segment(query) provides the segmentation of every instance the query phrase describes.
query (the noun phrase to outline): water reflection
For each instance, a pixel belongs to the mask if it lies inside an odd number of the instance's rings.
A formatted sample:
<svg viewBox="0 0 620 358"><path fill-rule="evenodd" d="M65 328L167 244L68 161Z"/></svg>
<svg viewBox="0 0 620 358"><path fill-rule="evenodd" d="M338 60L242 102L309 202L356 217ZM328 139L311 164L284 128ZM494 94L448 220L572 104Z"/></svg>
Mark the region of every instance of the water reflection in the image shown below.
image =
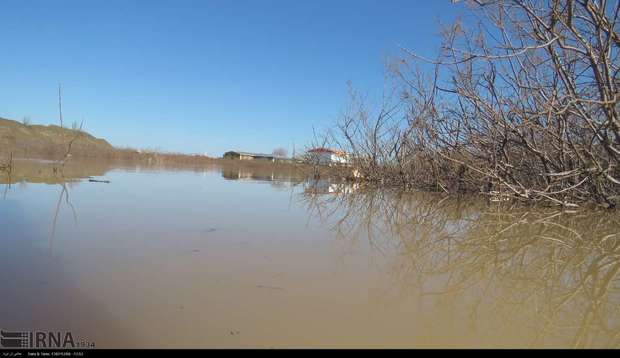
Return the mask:
<svg viewBox="0 0 620 358"><path fill-rule="evenodd" d="M200 173L204 175L219 174L226 180L259 181L300 184L304 182L307 176L305 172L300 168L289 166L262 164L257 165L253 163L247 164L241 163L215 162L210 165L203 165L199 166L169 163L165 164L149 164L138 162L108 161L103 160L98 161L73 160L63 163L58 161L44 160L16 159L10 173L5 171L0 171L0 184L32 183L37 184L59 184L84 180L94 177L102 177L112 170L119 170L136 173L157 173L163 171L173 171L178 172L182 171Z"/></svg>
<svg viewBox="0 0 620 358"><path fill-rule="evenodd" d="M334 181L329 178L325 178L319 177L320 178L310 177L304 183L304 191L306 194L315 195L329 194L333 195L348 194L360 189L361 184L357 182Z"/></svg>
<svg viewBox="0 0 620 358"><path fill-rule="evenodd" d="M371 189L359 184L305 176L300 170L273 166L217 165L206 167L167 169L135 164L93 163L54 171L55 163L17 164L13 178L2 183L20 183L0 205L0 223L5 227L0 268L8 282L2 304L13 309L9 324L26 328L63 324L63 314L70 317L74 304L82 304L79 318L91 323L102 319L86 309L102 306L110 328L82 327L100 343L119 348L119 329L130 332L132 338L123 347L255 347L268 346L373 347L619 347L620 341L620 219L616 212L564 212L493 205L473 199L453 200L438 195ZM19 299L23 297L58 297L49 308L23 317L17 313L32 311L41 302ZM89 183L89 177L101 177L111 183ZM65 287L75 288L67 298L61 295Z"/></svg>
<svg viewBox="0 0 620 358"><path fill-rule="evenodd" d="M444 311L451 307L458 311L469 330L467 335L494 337L510 345L523 346L619 347L620 341L620 218L614 212L563 212L543 209L531 210L488 205L475 201L457 201L426 194L408 194L386 190L367 190L337 197L304 193L303 202L312 214L331 224L340 239L354 242L365 237L376 252L389 257L394 284L408 289L420 299L441 305Z"/></svg>
<svg viewBox="0 0 620 358"><path fill-rule="evenodd" d="M74 206L70 200L70 193L68 187L72 183L60 183L61 191L60 189L58 200L55 207L49 238L49 252L50 258L53 254L53 245L56 234L56 229L58 221L60 210L61 212L61 205L64 203L71 211L75 225L77 226L78 222L77 212Z"/></svg>
<svg viewBox="0 0 620 358"><path fill-rule="evenodd" d="M219 168L223 179L229 180L252 181L259 181L289 183L302 183L305 179L304 173L294 168L282 167L266 165L260 166L254 166L232 165L224 165Z"/></svg>
<svg viewBox="0 0 620 358"><path fill-rule="evenodd" d="M97 176L103 176L114 167L114 163L102 161L103 162L95 161L86 162L78 161L70 161L65 164L57 161L41 160L31 160L19 159L13 161L13 166L11 172L0 172L0 184L7 184L7 187L12 184L21 183L46 184L60 184L79 180Z"/></svg>

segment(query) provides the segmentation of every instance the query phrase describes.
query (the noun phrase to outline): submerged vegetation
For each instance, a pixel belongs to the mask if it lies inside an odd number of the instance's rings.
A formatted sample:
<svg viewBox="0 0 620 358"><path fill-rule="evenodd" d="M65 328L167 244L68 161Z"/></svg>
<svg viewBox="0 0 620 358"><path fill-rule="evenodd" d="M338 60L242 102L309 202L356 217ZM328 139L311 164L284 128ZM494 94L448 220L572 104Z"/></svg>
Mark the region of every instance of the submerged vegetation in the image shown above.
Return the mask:
<svg viewBox="0 0 620 358"><path fill-rule="evenodd" d="M473 13L480 21L470 25L459 21L443 31L443 43L437 58L429 59L404 49L405 55L388 66L390 90L386 91L378 108L370 108L366 100L352 89L350 104L336 125L324 136L329 144L351 153L353 162L366 180L410 188L456 193L484 193L499 198L513 198L530 203L541 202L570 207L590 202L607 207L615 207L620 197L620 119L618 115L620 36L617 31L620 4L611 5L604 1L564 1L481 0L469 2Z"/></svg>
<svg viewBox="0 0 620 358"><path fill-rule="evenodd" d="M12 152L11 154L10 152L8 161L5 163L1 163L0 161L0 172L10 172L12 168L12 163L13 161L12 156Z"/></svg>

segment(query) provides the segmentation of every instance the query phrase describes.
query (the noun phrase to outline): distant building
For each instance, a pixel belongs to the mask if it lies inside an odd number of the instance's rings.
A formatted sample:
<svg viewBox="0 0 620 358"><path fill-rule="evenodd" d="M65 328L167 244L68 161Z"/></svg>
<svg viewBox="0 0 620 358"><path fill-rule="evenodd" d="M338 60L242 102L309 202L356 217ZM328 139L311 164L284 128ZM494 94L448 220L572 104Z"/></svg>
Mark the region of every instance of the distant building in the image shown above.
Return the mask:
<svg viewBox="0 0 620 358"><path fill-rule="evenodd" d="M308 150L309 159L312 163L322 165L345 164L349 164L349 156L345 151L319 147L321 148L315 148Z"/></svg>
<svg viewBox="0 0 620 358"><path fill-rule="evenodd" d="M223 154L223 159L244 160L264 160L274 162L275 160L275 156L270 154L265 154L253 153L237 151L229 151Z"/></svg>

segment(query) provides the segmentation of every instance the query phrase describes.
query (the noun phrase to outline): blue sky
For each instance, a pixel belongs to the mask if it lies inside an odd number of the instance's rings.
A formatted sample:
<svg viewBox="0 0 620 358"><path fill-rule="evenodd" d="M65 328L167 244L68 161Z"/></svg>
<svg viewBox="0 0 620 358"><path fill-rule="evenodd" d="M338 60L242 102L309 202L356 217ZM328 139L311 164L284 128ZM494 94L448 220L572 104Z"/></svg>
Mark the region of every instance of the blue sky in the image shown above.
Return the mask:
<svg viewBox="0 0 620 358"><path fill-rule="evenodd" d="M436 52L440 24L449 23L464 10L463 5L452 5L449 0L420 1L410 0L174 0L106 0L58 1L2 0L0 7L0 116L20 120L27 115L36 124L58 123L57 88L59 81L63 86L63 112L66 123L84 121L84 128L94 135L108 139L114 145L216 155L230 149L267 152L282 145L290 150L293 140L300 149L312 138L312 127L324 128L334 121L346 103L348 80L358 89L371 95L383 88L384 64L387 58L399 55L398 44L428 55Z"/></svg>

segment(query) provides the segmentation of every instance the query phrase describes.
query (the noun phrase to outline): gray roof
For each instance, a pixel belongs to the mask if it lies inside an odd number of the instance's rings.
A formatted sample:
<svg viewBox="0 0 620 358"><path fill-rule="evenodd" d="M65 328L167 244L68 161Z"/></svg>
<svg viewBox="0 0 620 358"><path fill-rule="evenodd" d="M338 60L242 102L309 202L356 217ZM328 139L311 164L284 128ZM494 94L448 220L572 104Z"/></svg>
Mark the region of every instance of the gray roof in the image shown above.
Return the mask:
<svg viewBox="0 0 620 358"><path fill-rule="evenodd" d="M240 155L246 156L263 157L275 157L275 155L271 154L255 153L239 151L229 151L224 154L231 153L236 153Z"/></svg>

